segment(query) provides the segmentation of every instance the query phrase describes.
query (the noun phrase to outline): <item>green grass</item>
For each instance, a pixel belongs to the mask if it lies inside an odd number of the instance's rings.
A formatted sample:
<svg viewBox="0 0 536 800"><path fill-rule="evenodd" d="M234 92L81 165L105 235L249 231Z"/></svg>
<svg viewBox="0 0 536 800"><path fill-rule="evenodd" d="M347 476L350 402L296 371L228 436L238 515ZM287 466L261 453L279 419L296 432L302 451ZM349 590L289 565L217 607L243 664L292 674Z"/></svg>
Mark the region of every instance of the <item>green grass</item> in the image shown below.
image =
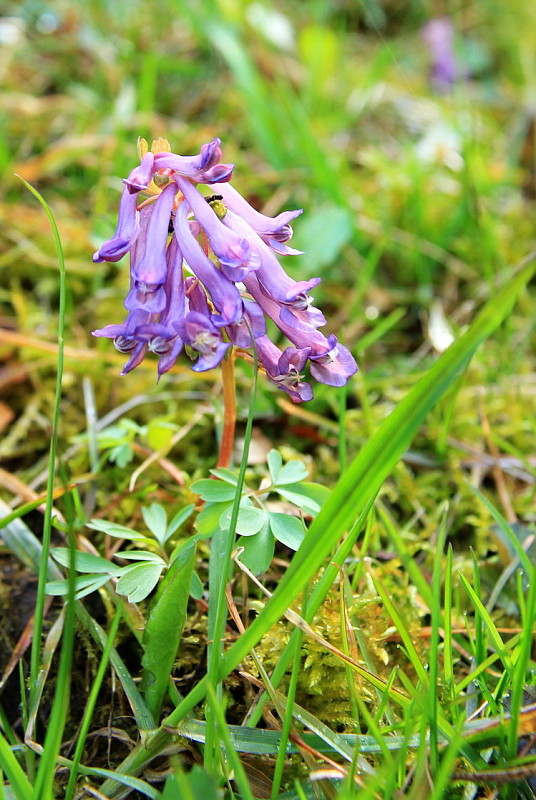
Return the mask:
<svg viewBox="0 0 536 800"><path fill-rule="evenodd" d="M0 329L1 385L0 496L0 623L7 646L0 670L0 797L28 800L81 796L86 783L107 797L196 798L449 798L477 797L477 787L504 800L533 796L534 754L522 752L535 691L534 632L536 626L534 359L534 135L528 101L536 80L529 35L536 21L529 7L493 0L452 11L458 54L473 77L438 95L428 79L429 60L420 33L426 18L446 12L443 6L303 2L291 8L279 3L181 1L50 3L12 3L3 36L0 160L2 165ZM122 317L127 265L91 264L91 253L113 232L121 179L136 163L136 137L167 137L176 152L190 153L220 135L225 160L236 163L233 184L268 214L303 206L292 244L307 253L284 264L295 279L323 278L314 296L333 330L358 358L361 370L342 391L318 385L312 403L292 407L249 363L236 361L238 425L234 486L223 501L195 511L158 552L193 557L197 591L187 604L184 586L165 595L184 624L173 669L158 667L165 636L165 603L128 603L110 581L85 598L74 600L75 548L112 560L119 541L88 521L97 517L147 534L147 509L157 503L171 519L199 501L192 484L208 477L216 462L223 419L219 370L196 375L184 363L156 386L154 361L119 380L122 358L88 332ZM297 553L276 543L275 559L257 583L241 569L235 546L242 487L267 486L269 450L306 467L309 481L331 490L319 513L309 513L319 489L302 489L307 534ZM51 544L71 547L71 569L64 571L48 556ZM45 582L70 579L70 594L48 603ZM33 635L7 663L33 612ZM255 508L285 511L255 490ZM444 352L437 334L443 325L454 341ZM166 767L171 776L153 783L149 771ZM230 527L214 529L231 506Z"/></svg>

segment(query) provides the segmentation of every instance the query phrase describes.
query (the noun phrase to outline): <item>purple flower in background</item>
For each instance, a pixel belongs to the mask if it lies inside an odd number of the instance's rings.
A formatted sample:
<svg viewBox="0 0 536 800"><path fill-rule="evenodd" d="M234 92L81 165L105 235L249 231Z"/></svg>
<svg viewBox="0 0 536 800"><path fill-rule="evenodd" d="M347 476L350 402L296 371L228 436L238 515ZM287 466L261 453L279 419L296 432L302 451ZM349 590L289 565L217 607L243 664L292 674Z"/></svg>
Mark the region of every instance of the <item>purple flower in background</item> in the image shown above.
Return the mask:
<svg viewBox="0 0 536 800"><path fill-rule="evenodd" d="M428 48L431 60L430 75L431 81L438 92L447 92L460 76L460 71L457 61L454 48L454 39L455 31L452 22L446 17L432 18L425 24L422 30L423 39Z"/></svg>
<svg viewBox="0 0 536 800"><path fill-rule="evenodd" d="M332 334L327 337L317 329L327 324L322 312L313 306L309 293L320 281L319 277L297 282L286 273L276 255L297 255L301 253L285 244L292 238L291 223L302 211L286 211L271 219L253 208L230 183L234 165L223 163L219 138L204 145L195 157L172 154L166 139L155 140L150 151L144 139L139 141L140 163L125 180L120 203L118 223L114 236L102 245L93 258L94 262L117 261L130 251L130 289L123 303L128 312L124 323L108 325L93 332L94 336L113 338L116 349L130 356L121 374L125 374L140 364L148 351L159 355L158 375L171 370L184 348L195 360L193 371L204 371L217 367L225 356L233 352L256 351L261 366L270 382L289 394L296 403L312 399L312 386L304 379L307 369L315 380L333 386L343 386L358 368L351 354ZM266 318L270 318L291 344L282 349L267 336ZM205 197L198 185L209 184L216 193Z"/></svg>

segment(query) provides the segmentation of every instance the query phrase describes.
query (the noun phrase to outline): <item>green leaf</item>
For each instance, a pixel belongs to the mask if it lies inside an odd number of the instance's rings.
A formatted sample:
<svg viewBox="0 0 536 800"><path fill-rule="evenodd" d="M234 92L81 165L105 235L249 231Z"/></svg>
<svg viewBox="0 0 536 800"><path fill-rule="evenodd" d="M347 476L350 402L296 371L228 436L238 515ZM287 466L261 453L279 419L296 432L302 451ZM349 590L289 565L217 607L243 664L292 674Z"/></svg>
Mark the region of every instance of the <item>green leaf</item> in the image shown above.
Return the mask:
<svg viewBox="0 0 536 800"><path fill-rule="evenodd" d="M165 542L174 534L177 529L183 525L186 520L190 517L193 512L195 508L194 504L190 504L185 507L176 513L169 524L166 531Z"/></svg>
<svg viewBox="0 0 536 800"><path fill-rule="evenodd" d="M321 508L331 495L332 490L325 485L314 482L302 481L301 483L287 485L278 493L283 494L283 492L293 492L303 498L307 498L310 500L320 508Z"/></svg>
<svg viewBox="0 0 536 800"><path fill-rule="evenodd" d="M153 503L151 506L142 508L142 514L145 522L150 531L161 545L165 542L167 527L167 516L163 507L159 504Z"/></svg>
<svg viewBox="0 0 536 800"><path fill-rule="evenodd" d="M218 468L212 469L211 468L210 473L215 476L219 478L225 482L230 484L236 486L238 481L238 477L236 473L229 469L221 467Z"/></svg>
<svg viewBox="0 0 536 800"><path fill-rule="evenodd" d="M154 716L158 718L167 688L179 645L185 621L190 590L193 565L195 557L195 546L191 546L183 563L178 559L172 564L165 576L151 605L148 619L143 638L144 653L142 658L143 674L142 688L144 692L146 701Z"/></svg>
<svg viewBox="0 0 536 800"><path fill-rule="evenodd" d="M14 520L2 531L2 538L8 546L23 562L28 564L36 573L39 568L39 562L43 561L42 544L37 538L24 524L21 520ZM112 648L110 660L121 683L133 711L138 728L142 731L154 730L156 724L129 672L126 668L116 649ZM75 607L76 615L99 647L104 648L108 637L105 632L86 610L83 604L76 602ZM53 579L59 579L61 572L52 559L48 559L48 576ZM0 499L0 515L4 512L5 507L10 510Z"/></svg>
<svg viewBox="0 0 536 800"><path fill-rule="evenodd" d="M78 572L97 573L106 573L110 575L118 575L122 571L120 567L103 558L87 553L78 551L74 553L75 558L74 562L75 568ZM71 559L69 548L61 547L54 547L50 551L53 558L64 567L70 567Z"/></svg>
<svg viewBox="0 0 536 800"><path fill-rule="evenodd" d="M282 457L278 450L273 449L268 453L267 460L268 466L272 482L272 484L276 484L279 473L282 466Z"/></svg>
<svg viewBox="0 0 536 800"><path fill-rule="evenodd" d="M305 536L307 530L301 520L288 514L270 512L269 517L269 524L274 537L283 544L294 550L299 548Z"/></svg>
<svg viewBox="0 0 536 800"><path fill-rule="evenodd" d="M20 800L32 800L34 796L33 788L24 771L19 763L8 742L0 732L0 762L2 766L2 770L9 782L10 786L13 791L13 796ZM4 774L0 778L3 784Z"/></svg>
<svg viewBox="0 0 536 800"><path fill-rule="evenodd" d="M307 251L307 275L313 275L318 269L334 262L344 245L350 240L353 230L353 221L351 212L345 208L331 204L325 204L320 206L297 224L293 241L293 247ZM310 247L310 242L314 242L314 247Z"/></svg>
<svg viewBox="0 0 536 800"><path fill-rule="evenodd" d="M134 456L133 450L130 444L126 443L114 447L108 452L108 457L111 462L116 464L120 467L123 468L131 462Z"/></svg>
<svg viewBox="0 0 536 800"><path fill-rule="evenodd" d="M198 798L204 800L220 800L221 794L216 779L205 771L200 765L194 765L191 771L187 773L181 771L167 777L161 796L161 800L197 800Z"/></svg>
<svg viewBox="0 0 536 800"><path fill-rule="evenodd" d="M90 529L102 532L113 537L134 540L146 540L147 537L130 528L105 520L97 519L93 519L85 525Z"/></svg>
<svg viewBox="0 0 536 800"><path fill-rule="evenodd" d="M296 460L292 460L285 464L279 472L276 483L279 486L296 483L301 481L308 477L308 471L303 463Z"/></svg>
<svg viewBox="0 0 536 800"><path fill-rule="evenodd" d="M141 601L147 597L154 588L158 582L162 569L161 565L150 563L143 563L122 568L122 575L118 581L116 587L117 594L127 595L129 602L136 603Z"/></svg>
<svg viewBox="0 0 536 800"><path fill-rule="evenodd" d="M96 574L83 577L79 577L75 579L75 598L80 599L98 589L111 579L109 575ZM69 580L48 581L45 587L45 593L52 596L60 596L67 595L69 590Z"/></svg>
<svg viewBox="0 0 536 800"><path fill-rule="evenodd" d="M236 488L218 480L203 479L194 482L191 486L191 490L200 496L204 500L214 502L228 501L233 500L236 492Z"/></svg>
<svg viewBox="0 0 536 800"><path fill-rule="evenodd" d="M203 597L204 586L196 572L192 572L190 583L189 593L192 598L199 600Z"/></svg>
<svg viewBox="0 0 536 800"><path fill-rule="evenodd" d="M239 558L241 562L250 569L253 574L258 575L263 573L269 568L274 554L275 544L275 539L267 523L258 533L252 536L242 537L237 540L237 546L242 547L243 551Z"/></svg>
<svg viewBox="0 0 536 800"><path fill-rule="evenodd" d="M264 509L260 509L256 507L241 506L239 510L236 526L236 534L243 536L252 536L259 532L267 520L267 513ZM232 509L228 509L222 515L220 519L220 525L222 529L228 529L231 521Z"/></svg>
<svg viewBox="0 0 536 800"><path fill-rule="evenodd" d="M31 570L38 574L42 558L42 545L23 520L19 518L15 518L2 527L1 539L16 557ZM49 579L61 578L62 573L49 556L47 567L47 575ZM0 497L0 520L4 519L12 513L12 509Z"/></svg>
<svg viewBox="0 0 536 800"><path fill-rule="evenodd" d="M199 514L196 521L196 525L199 535L206 536L212 534L219 529L219 522L222 515L225 510L232 507L232 503L226 502L221 502L215 503L207 502Z"/></svg>
<svg viewBox="0 0 536 800"><path fill-rule="evenodd" d="M159 451L169 446L173 436L177 429L176 425L165 418L158 418L151 421L147 426L146 439L148 445L152 450Z"/></svg>
<svg viewBox="0 0 536 800"><path fill-rule="evenodd" d="M114 647L110 654L110 660L119 679L134 714L137 727L143 732L154 729L156 724L140 692L129 671ZM105 648L107 640L107 634L88 612L82 603L76 603L76 610L77 616L93 639L101 649Z"/></svg>
<svg viewBox="0 0 536 800"><path fill-rule="evenodd" d="M150 551L136 550L131 550L129 551L117 551L114 555L114 557L130 560L144 562L151 562L164 567L166 566L166 561L159 555Z"/></svg>
<svg viewBox="0 0 536 800"><path fill-rule="evenodd" d="M292 503L305 513L314 517L319 513L321 506L314 500L298 491L290 491L286 489L275 489L279 495Z"/></svg>

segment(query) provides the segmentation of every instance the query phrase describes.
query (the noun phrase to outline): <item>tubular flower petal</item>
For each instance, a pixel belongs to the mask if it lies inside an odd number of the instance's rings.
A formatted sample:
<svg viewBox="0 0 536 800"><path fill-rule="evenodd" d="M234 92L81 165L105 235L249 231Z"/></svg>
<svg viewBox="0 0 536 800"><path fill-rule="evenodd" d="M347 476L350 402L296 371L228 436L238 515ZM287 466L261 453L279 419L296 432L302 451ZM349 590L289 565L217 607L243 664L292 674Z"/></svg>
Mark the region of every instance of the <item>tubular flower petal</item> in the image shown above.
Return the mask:
<svg viewBox="0 0 536 800"><path fill-rule="evenodd" d="M148 349L159 356L158 371L159 376L170 370L174 365L183 348L183 341L179 333L179 329L187 310L186 301L185 284L182 272L183 255L175 238L170 243L167 252L168 273L164 288L166 296L166 307L160 318L160 322L155 322L143 324L136 328L135 334L139 339L147 342Z"/></svg>
<svg viewBox="0 0 536 800"><path fill-rule="evenodd" d="M155 154L155 169L168 168L177 174L191 179L198 183L209 183L226 181L231 178L234 164L219 164L222 155L220 146L220 139L216 138L210 143L203 145L200 153L196 156L182 156L166 152Z"/></svg>
<svg viewBox="0 0 536 800"><path fill-rule="evenodd" d="M136 196L132 195L125 186L122 194L119 207L118 224L114 236L102 245L100 249L93 255L93 261L97 263L105 261L111 262L115 262L119 260L130 250L138 232L138 220L136 208L137 204Z"/></svg>
<svg viewBox="0 0 536 800"><path fill-rule="evenodd" d="M222 184L222 187L216 187L221 194L226 206L251 227L259 236L273 238L280 242L286 242L292 237L293 233L290 222L303 213L302 209L291 211L283 212L273 219L257 211L230 184Z"/></svg>
<svg viewBox="0 0 536 800"><path fill-rule="evenodd" d="M275 255L296 255L300 252L286 245L292 236L291 223L302 211L286 211L273 218L256 211L229 183L234 165L221 163L222 151L217 137L193 157L173 154L163 139L140 148L141 162L127 177L120 203L116 234L93 255L94 262L117 261L130 250L130 287L124 302L128 314L123 324L110 324L92 332L95 336L113 338L116 349L130 356L121 373L126 374L140 364L148 351L158 355L158 376L172 369L185 346L195 360L192 369L199 372L217 367L233 346L242 351L255 350L270 382L288 394L297 403L312 399L314 391L305 379L307 368L314 379L329 385L343 386L358 368L351 354L332 334L326 338L318 329L327 323L321 311L313 306L309 293L320 281L319 277L296 282L285 271ZM266 334L266 317L271 319L291 344L282 350ZM215 184L216 194L205 198L198 188L198 183Z"/></svg>
<svg viewBox="0 0 536 800"><path fill-rule="evenodd" d="M166 186L151 207L151 214L145 237L145 248L143 254L131 267L131 274L135 280L148 285L160 285L165 282L167 273L166 252L169 226L176 188L174 184Z"/></svg>
<svg viewBox="0 0 536 800"><path fill-rule="evenodd" d="M124 324L112 324L92 332L94 336L99 337L114 338L114 345L119 352L126 353L130 353L130 357L123 369L121 374L124 375L139 365L143 359L147 346L144 341L138 338L136 331L139 325L144 324L150 321L151 315L146 311L137 310L129 312Z"/></svg>
<svg viewBox="0 0 536 800"><path fill-rule="evenodd" d="M246 238L242 239L223 225L215 212L194 187L186 180L178 178L177 183L189 204L199 224L206 233L213 251L220 263L221 268L226 277L233 281L242 281L251 270L258 268L259 260L257 256L252 250Z"/></svg>
<svg viewBox="0 0 536 800"><path fill-rule="evenodd" d="M154 154L148 151L144 156L139 166L133 170L124 182L129 192L135 194L140 191L147 188L151 180L153 174L154 160Z"/></svg>
<svg viewBox="0 0 536 800"><path fill-rule="evenodd" d="M201 247L191 232L187 217L188 213L187 203L182 203L176 214L175 227L175 239L179 241L183 253L189 266L196 276L205 286L209 292L214 305L220 314L220 318L216 324L221 325L232 324L240 319L242 312L242 302L239 291L233 283L227 279L203 251ZM203 205L208 206L202 199Z"/></svg>

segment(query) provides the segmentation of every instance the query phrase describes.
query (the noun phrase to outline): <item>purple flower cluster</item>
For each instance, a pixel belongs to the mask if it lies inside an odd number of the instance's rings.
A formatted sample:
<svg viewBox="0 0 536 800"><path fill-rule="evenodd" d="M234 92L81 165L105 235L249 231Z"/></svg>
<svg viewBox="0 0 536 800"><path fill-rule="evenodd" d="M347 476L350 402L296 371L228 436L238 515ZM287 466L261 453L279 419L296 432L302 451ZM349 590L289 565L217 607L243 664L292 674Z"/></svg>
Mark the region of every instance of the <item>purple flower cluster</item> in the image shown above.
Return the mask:
<svg viewBox="0 0 536 800"><path fill-rule="evenodd" d="M272 219L258 212L229 184L234 165L221 163L220 139L205 144L198 155L189 157L171 153L166 140L157 140L149 152L146 141L140 140L141 164L125 179L116 232L93 256L94 262L117 261L130 251L130 290L124 302L128 314L123 324L111 324L93 332L95 336L113 338L116 349L130 355L122 373L126 374L140 364L148 349L159 356L158 370L159 376L172 368L185 345L197 359L191 369L199 372L216 367L233 345L243 351L255 346L259 362L271 382L289 394L296 403L311 399L314 395L303 374L307 361L312 378L332 386L343 386L358 368L350 352L331 335L327 338L317 330L326 323L323 314L313 306L308 291L319 283L320 278L294 282L283 269L276 255L300 254L286 244L293 234L290 223L301 211L284 212ZM270 317L292 345L282 350L266 336L266 317ZM204 197L197 184L211 185L216 194Z"/></svg>

